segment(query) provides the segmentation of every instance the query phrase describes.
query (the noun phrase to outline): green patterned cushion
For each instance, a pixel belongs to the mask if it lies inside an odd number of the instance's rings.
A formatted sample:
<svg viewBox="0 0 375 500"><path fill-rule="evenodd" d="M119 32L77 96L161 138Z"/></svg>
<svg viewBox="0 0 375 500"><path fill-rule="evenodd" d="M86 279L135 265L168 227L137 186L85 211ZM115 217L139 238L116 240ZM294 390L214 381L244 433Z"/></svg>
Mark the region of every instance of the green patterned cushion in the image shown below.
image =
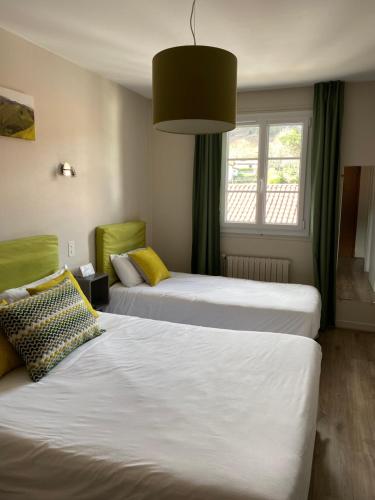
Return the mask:
<svg viewBox="0 0 375 500"><path fill-rule="evenodd" d="M70 353L85 342L99 336L102 332L97 324L97 320L88 310L79 294L70 279L66 279L59 285L46 291L0 308L0 323L10 342L24 361L31 378L35 382L41 379L55 366Z"/></svg>

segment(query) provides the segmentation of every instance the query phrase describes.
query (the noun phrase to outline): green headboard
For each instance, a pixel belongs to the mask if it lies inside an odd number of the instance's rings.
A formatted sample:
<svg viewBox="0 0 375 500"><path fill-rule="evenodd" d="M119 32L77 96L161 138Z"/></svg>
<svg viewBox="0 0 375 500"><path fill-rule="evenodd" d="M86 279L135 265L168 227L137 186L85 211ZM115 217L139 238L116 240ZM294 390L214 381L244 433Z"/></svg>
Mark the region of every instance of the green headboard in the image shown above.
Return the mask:
<svg viewBox="0 0 375 500"><path fill-rule="evenodd" d="M15 288L30 283L55 272L59 266L58 237L51 235L44 235L0 242L0 292L10 288Z"/></svg>
<svg viewBox="0 0 375 500"><path fill-rule="evenodd" d="M110 258L110 254L121 254L137 248L145 246L145 222L141 221L133 221L124 223L104 225L96 228L96 267L98 272L106 272L109 276L109 283L110 285L117 281L117 277L111 263Z"/></svg>

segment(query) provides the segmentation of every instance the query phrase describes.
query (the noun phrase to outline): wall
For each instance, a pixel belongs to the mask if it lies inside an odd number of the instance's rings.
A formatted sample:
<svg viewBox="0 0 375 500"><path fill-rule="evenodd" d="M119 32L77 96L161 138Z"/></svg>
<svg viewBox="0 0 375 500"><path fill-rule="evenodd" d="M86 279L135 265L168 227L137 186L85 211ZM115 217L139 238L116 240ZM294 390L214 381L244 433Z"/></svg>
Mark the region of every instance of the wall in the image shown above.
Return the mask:
<svg viewBox="0 0 375 500"><path fill-rule="evenodd" d="M370 284L375 292L375 177L373 174L372 179L371 192L370 196L369 211L368 226L367 239L367 243L365 265L369 272L369 280ZM375 311L374 313L374 324L375 322Z"/></svg>
<svg viewBox="0 0 375 500"><path fill-rule="evenodd" d="M375 137L374 133L375 99L375 81L369 82L347 82L345 88L344 115L341 144L341 158L343 166L370 166L375 164L375 154L374 145Z"/></svg>
<svg viewBox="0 0 375 500"><path fill-rule="evenodd" d="M153 245L171 269L178 271L190 271L192 221L192 193L194 150L194 136L177 135L154 131L152 144L153 192L153 222L152 235Z"/></svg>
<svg viewBox="0 0 375 500"><path fill-rule="evenodd" d="M178 136L153 132L153 245L172 269L180 271L189 271L191 255L191 225L194 140L187 136ZM223 235L222 234L222 251L228 254L233 253L257 255L267 255L292 259L291 280L295 282L312 283L313 277L311 240L304 238L279 238L263 236ZM240 93L238 99L238 110L244 112L276 111L312 109L313 95L312 87Z"/></svg>
<svg viewBox="0 0 375 500"><path fill-rule="evenodd" d="M369 211L370 197L372 181L372 167L361 167L361 173L359 197L358 203L357 224L355 247L355 257L360 258L364 258L366 253L367 232L368 228Z"/></svg>
<svg viewBox="0 0 375 500"><path fill-rule="evenodd" d="M343 170L347 166L360 166L373 168L375 164L374 136L375 96L375 81L367 82L347 82L345 87L344 116L342 131L341 146L341 166ZM356 241L356 255L362 256L361 243L363 239L363 234L364 226L362 217L363 207L359 206L359 222L361 234L359 236L359 249ZM367 170L367 177L370 172L368 168L362 168L362 173ZM362 188L362 180L361 182L361 197L362 195L362 189L367 190L365 186Z"/></svg>
<svg viewBox="0 0 375 500"><path fill-rule="evenodd" d="M375 81L368 82L347 82L345 88L344 115L341 142L341 163L342 169L346 166L374 167L375 163L374 137L375 95ZM375 304L352 301L337 301L336 320L337 327L356 328L363 330L375 331ZM375 268L370 266L375 260L375 239L371 230L375 220L371 215L368 224L367 240L374 241L374 246L368 245L368 251L373 254L366 257L367 265L366 270L372 271L369 276L370 281L375 279Z"/></svg>
<svg viewBox="0 0 375 500"><path fill-rule="evenodd" d="M375 169L373 168L371 177L370 190L368 217L366 240L365 257L364 255L365 263L364 268L365 272L370 272L370 265L375 266L375 240L374 236L375 222Z"/></svg>
<svg viewBox="0 0 375 500"><path fill-rule="evenodd" d="M16 238L35 234L50 233L59 235L61 261L73 267L94 259L94 229L98 224L117 222L134 218L142 218L148 222L151 238L151 184L149 131L151 105L150 101L48 52L4 30L0 30L0 86L20 91L35 97L36 142L0 137L0 165L1 171L0 194L0 240ZM56 177L56 168L60 161L69 161L79 173L76 178ZM76 240L76 256L72 259L67 257L67 240Z"/></svg>

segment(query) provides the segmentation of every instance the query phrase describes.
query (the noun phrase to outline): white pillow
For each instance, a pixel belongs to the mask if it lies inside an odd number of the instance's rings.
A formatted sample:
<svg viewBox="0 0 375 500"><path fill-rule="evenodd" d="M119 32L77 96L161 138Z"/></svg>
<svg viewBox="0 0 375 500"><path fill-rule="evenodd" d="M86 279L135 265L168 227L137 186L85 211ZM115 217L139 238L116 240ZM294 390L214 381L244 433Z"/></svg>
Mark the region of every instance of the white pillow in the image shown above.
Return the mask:
<svg viewBox="0 0 375 500"><path fill-rule="evenodd" d="M3 291L0 295L0 301L4 299L9 303L15 302L29 296L29 293L27 292L27 288L33 288L49 281L60 276L68 269L66 265L54 273L50 275L28 284L23 285L22 287L14 288Z"/></svg>
<svg viewBox="0 0 375 500"><path fill-rule="evenodd" d="M127 253L119 255L112 255L110 256L112 264L118 277L123 285L126 287L132 287L136 286L140 284L144 281L142 277L135 267L131 262L128 257Z"/></svg>

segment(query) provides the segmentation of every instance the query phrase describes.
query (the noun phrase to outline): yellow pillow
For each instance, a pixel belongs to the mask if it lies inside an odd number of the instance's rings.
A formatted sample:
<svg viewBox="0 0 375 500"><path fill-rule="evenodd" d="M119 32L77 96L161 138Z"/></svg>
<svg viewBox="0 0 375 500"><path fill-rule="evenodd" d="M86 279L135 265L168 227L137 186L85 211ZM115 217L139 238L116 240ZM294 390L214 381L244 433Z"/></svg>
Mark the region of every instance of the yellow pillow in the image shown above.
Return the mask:
<svg viewBox="0 0 375 500"><path fill-rule="evenodd" d="M92 306L76 280L71 272L67 270L60 276L38 286L34 288L28 288L27 290L30 295L35 295L42 292L54 287L59 284L67 278L69 278L74 286L81 296L87 308L95 318L99 317L99 315Z"/></svg>
<svg viewBox="0 0 375 500"><path fill-rule="evenodd" d="M134 251L128 253L129 258L134 265L145 280L149 285L153 286L157 285L160 281L165 279L170 278L170 274L164 263L156 253L151 247L147 247L147 248Z"/></svg>
<svg viewBox="0 0 375 500"><path fill-rule="evenodd" d="M0 378L9 372L18 367L23 365L24 363L12 346L5 335L0 328ZM0 306L4 306L8 304L6 300L0 300Z"/></svg>

